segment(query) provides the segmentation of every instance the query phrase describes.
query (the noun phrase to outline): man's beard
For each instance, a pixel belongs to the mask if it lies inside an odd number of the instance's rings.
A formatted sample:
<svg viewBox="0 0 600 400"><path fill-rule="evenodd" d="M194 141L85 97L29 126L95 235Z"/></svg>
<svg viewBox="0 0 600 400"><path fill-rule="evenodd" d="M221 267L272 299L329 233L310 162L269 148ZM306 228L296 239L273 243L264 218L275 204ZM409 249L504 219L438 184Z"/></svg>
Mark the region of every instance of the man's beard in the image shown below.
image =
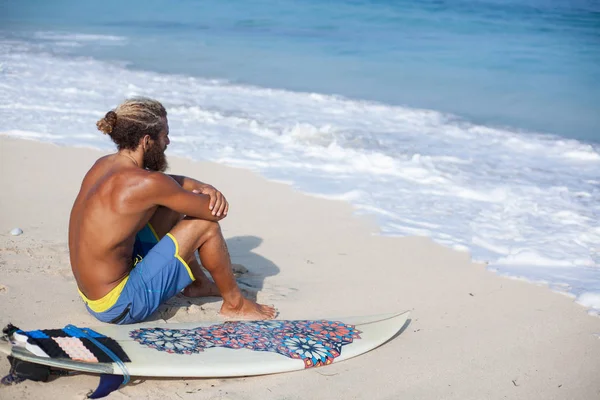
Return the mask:
<svg viewBox="0 0 600 400"><path fill-rule="evenodd" d="M143 160L143 164L144 168L154 171L163 172L167 170L168 164L164 151L156 144L149 147L147 151L144 153Z"/></svg>

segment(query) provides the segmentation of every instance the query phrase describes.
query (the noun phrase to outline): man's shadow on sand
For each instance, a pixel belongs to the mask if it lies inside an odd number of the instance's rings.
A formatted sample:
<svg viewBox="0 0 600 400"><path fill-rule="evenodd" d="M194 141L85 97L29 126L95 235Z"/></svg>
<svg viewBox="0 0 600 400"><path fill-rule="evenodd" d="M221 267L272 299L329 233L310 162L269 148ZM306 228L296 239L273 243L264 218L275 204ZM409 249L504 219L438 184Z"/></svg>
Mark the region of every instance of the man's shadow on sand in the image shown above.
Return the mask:
<svg viewBox="0 0 600 400"><path fill-rule="evenodd" d="M255 301L257 300L257 293L263 289L265 277L276 275L280 270L274 263L260 255L253 252L253 250L260 246L263 240L255 236L237 236L226 240L230 255L232 264L232 268L237 282L245 297ZM219 302L223 299L219 297L204 297L196 298L186 297L181 294L178 294L164 304L154 313L150 317L147 321L166 320L174 316L180 308L186 308L193 305L200 306L209 303ZM212 279L208 272L204 270L207 276Z"/></svg>

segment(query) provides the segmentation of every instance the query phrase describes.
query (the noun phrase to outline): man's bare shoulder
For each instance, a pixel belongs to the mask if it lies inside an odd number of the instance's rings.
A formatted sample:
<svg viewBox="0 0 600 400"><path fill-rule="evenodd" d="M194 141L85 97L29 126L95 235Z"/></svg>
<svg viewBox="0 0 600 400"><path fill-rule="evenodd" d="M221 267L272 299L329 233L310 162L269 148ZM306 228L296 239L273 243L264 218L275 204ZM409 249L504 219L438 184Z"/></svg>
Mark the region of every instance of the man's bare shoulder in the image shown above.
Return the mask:
<svg viewBox="0 0 600 400"><path fill-rule="evenodd" d="M154 171L143 170L144 174L145 184L155 186L156 188L161 189L165 187L165 186L172 187L176 182L171 176L162 172Z"/></svg>
<svg viewBox="0 0 600 400"><path fill-rule="evenodd" d="M168 175L161 172L151 171L139 168L127 168L116 174L115 178L119 180L119 184L126 186L132 191L141 192L145 195L150 195L163 192L167 190L171 190L178 187L177 183Z"/></svg>

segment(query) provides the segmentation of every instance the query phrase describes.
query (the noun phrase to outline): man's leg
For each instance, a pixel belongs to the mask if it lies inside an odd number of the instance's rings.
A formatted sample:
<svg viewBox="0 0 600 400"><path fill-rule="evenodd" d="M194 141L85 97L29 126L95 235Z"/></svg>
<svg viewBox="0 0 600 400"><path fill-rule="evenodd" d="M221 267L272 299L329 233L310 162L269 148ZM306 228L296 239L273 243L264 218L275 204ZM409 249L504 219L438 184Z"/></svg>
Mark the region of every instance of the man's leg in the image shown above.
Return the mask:
<svg viewBox="0 0 600 400"><path fill-rule="evenodd" d="M173 235L179 244L179 256L185 259L189 259L197 249L203 266L209 271L224 300L220 311L222 315L240 319L273 319L276 315L276 311L273 307L259 304L244 297L235 280L226 243L218 223L194 218L186 217L176 224L169 233Z"/></svg>
<svg viewBox="0 0 600 400"><path fill-rule="evenodd" d="M219 288L206 276L195 256L193 251L189 258L182 255L188 264L196 280L183 290L183 295L190 297L220 296ZM179 213L165 207L159 206L149 221L158 236L161 239L184 217Z"/></svg>

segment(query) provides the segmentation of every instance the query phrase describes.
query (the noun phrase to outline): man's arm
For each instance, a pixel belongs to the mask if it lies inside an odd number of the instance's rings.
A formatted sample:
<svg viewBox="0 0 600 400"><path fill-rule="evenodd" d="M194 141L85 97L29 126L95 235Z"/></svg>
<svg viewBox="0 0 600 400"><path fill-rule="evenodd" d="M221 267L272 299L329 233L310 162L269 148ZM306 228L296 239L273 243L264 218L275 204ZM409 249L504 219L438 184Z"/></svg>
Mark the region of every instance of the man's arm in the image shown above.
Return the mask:
<svg viewBox="0 0 600 400"><path fill-rule="evenodd" d="M206 184L195 179L184 176L178 175L167 175L169 176L173 179L185 190L189 191L198 190Z"/></svg>
<svg viewBox="0 0 600 400"><path fill-rule="evenodd" d="M210 201L209 208L213 215L219 216L223 215L227 215L228 209L228 203L223 194L211 185L199 181L188 177L177 175L167 175L174 180L185 190L210 196Z"/></svg>
<svg viewBox="0 0 600 400"><path fill-rule="evenodd" d="M213 215L210 209L210 197L211 196L186 190L173 179L169 176L162 173L156 172L149 175L146 179L143 185L143 189L145 196L146 206L152 206L157 205L164 206L185 215L201 219L212 221L218 221L225 217L225 214L220 215Z"/></svg>

